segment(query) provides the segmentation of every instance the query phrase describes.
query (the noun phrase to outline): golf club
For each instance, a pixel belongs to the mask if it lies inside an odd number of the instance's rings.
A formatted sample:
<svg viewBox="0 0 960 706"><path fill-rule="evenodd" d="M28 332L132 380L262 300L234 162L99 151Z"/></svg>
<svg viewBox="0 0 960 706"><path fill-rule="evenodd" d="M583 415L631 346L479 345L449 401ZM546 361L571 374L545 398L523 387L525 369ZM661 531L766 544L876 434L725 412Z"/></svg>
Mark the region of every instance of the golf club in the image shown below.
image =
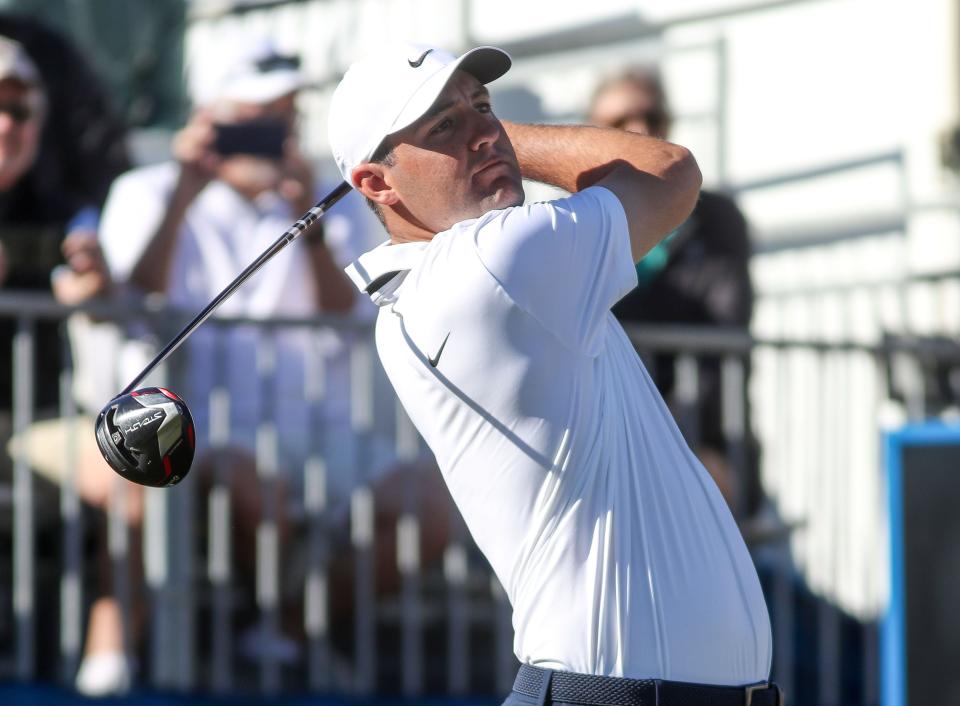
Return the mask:
<svg viewBox="0 0 960 706"><path fill-rule="evenodd" d="M194 456L195 435L192 417L185 402L172 391L154 387L137 390L136 386L163 361L179 348L186 338L199 326L252 275L290 243L300 236L352 188L348 183L342 182L298 220L248 266L209 303L197 316L180 331L130 383L99 412L95 426L97 444L106 462L124 478L142 485L164 487L179 483L188 473Z"/></svg>

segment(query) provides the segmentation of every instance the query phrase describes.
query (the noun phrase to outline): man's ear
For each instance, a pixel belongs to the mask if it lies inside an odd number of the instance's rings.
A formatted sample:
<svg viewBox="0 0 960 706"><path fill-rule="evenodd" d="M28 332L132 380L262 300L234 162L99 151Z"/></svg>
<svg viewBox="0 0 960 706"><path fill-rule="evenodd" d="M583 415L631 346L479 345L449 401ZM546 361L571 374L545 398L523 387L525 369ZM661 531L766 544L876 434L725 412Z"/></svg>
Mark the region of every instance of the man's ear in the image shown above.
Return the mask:
<svg viewBox="0 0 960 706"><path fill-rule="evenodd" d="M352 171L351 176L354 187L367 198L381 206L389 206L399 202L399 197L387 181L383 165L377 163L370 162L360 164Z"/></svg>

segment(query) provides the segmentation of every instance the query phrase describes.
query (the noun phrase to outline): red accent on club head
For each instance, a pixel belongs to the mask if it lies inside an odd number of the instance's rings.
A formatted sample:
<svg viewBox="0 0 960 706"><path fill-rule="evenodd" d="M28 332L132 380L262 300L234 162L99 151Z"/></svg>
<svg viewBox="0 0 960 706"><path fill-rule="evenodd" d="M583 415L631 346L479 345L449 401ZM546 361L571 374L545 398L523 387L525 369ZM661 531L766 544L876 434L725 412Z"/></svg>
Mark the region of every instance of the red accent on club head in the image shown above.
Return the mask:
<svg viewBox="0 0 960 706"><path fill-rule="evenodd" d="M165 388L159 387L158 390L170 399L176 401L180 401L179 397Z"/></svg>
<svg viewBox="0 0 960 706"><path fill-rule="evenodd" d="M187 432L188 442L191 448L195 448L194 428L192 424L187 424Z"/></svg>
<svg viewBox="0 0 960 706"><path fill-rule="evenodd" d="M162 458L165 471L165 479L169 478L172 473L172 467L169 455L166 455Z"/></svg>
<svg viewBox="0 0 960 706"><path fill-rule="evenodd" d="M142 393L139 391L131 391L133 392L129 393L131 397L136 397L141 395Z"/></svg>

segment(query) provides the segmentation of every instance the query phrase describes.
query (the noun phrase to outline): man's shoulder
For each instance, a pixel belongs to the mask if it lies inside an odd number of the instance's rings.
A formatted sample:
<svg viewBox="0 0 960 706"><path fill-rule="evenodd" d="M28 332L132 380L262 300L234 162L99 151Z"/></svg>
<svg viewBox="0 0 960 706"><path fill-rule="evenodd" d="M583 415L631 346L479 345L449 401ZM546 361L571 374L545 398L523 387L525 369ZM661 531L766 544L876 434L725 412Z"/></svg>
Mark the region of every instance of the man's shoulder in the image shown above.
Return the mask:
<svg viewBox="0 0 960 706"><path fill-rule="evenodd" d="M611 209L622 209L615 194L602 186L592 186L579 192L548 200L537 201L489 211L481 216L454 224L450 229L437 234L433 239L439 243L458 243L469 242L458 236L482 233L487 236L491 231L527 230L532 227L555 230L564 219L574 223L589 211L601 211Z"/></svg>
<svg viewBox="0 0 960 706"><path fill-rule="evenodd" d="M158 163L136 167L122 174L116 179L114 189L137 188L155 188L161 190L171 188L177 177L177 163L173 160Z"/></svg>

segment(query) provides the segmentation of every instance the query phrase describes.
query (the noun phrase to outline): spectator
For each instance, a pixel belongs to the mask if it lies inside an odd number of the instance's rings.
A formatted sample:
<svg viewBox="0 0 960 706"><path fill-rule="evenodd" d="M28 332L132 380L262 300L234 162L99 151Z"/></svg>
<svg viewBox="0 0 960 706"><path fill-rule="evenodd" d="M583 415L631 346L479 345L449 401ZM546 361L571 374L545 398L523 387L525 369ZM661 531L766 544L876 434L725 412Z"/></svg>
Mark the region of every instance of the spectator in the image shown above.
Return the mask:
<svg viewBox="0 0 960 706"><path fill-rule="evenodd" d="M58 121L59 116L48 116L52 97L36 64L21 44L6 36L0 36L0 206L0 285L3 289L51 292L51 275L56 271L60 274L58 290L68 297L74 292L82 290L92 295L102 290L106 282L97 273L105 273L95 239L91 237L90 224L95 217L97 203L92 194L73 193L60 178L55 156L44 158L49 151L43 140L52 131L47 126ZM41 412L54 410L58 400L58 379L62 348L56 322L43 322L37 325L34 360L35 400ZM0 413L9 416L12 403L12 341L16 326L14 321L7 319L0 322ZM64 261L63 247L76 272L69 267L57 269Z"/></svg>
<svg viewBox="0 0 960 706"><path fill-rule="evenodd" d="M638 285L614 307L613 312L622 323L656 323L748 329L752 313L753 293L748 267L750 250L746 221L734 202L723 194L702 190L697 206L688 220L637 264ZM635 67L605 81L594 91L589 110L589 122L599 126L624 129L665 139L669 136L671 116L662 80L657 70ZM698 455L716 481L736 517L750 515L756 498L751 497L743 508L740 502L753 480L737 478L726 458L727 445L723 432L719 357L701 357L698 362ZM659 354L650 369L663 397L670 401L674 392L674 354ZM756 453L748 438L748 455L755 465Z"/></svg>
<svg viewBox="0 0 960 706"><path fill-rule="evenodd" d="M197 109L172 141L175 161L136 169L116 180L106 205L99 237L119 291L162 294L170 305L194 312L201 308L320 197L310 164L299 149L295 135L297 93L306 85L296 57L282 55L269 41L245 41L238 57L230 56L222 71L207 71L208 80L196 82ZM207 324L193 333L177 357L183 368L177 389L190 403L201 443L192 478L208 483L218 456L228 462L235 529L242 535L234 542L241 571L252 575L262 497L253 446L259 421L270 413L279 431L280 490L286 507L296 507L302 485L302 470L315 430L307 427L312 418L304 396L308 348L319 344L325 359L325 397L321 421L331 515L345 521L348 498L355 481L349 422L349 340L332 332ZM342 268L366 245L342 227L327 232L320 224L283 251L221 306L220 314L266 319L276 316L307 317L321 313L356 314L360 304ZM119 606L112 596L103 596L92 607L83 666L78 677L78 688L89 695L124 691L130 682ZM202 453L210 422L209 394L218 381L231 391L230 447ZM91 448L81 465L84 497L106 505L115 476ZM270 336L275 349L276 386L267 392L257 382L257 345L262 335ZM373 439L367 450L371 468L395 470L392 445ZM380 494L400 502L403 473L386 478ZM143 508L139 492L135 492L128 518L138 528ZM286 546L291 526L281 524L281 546ZM442 522L446 516L434 509L433 515ZM395 521L380 523L391 532Z"/></svg>
<svg viewBox="0 0 960 706"><path fill-rule="evenodd" d="M56 189L73 214L88 206L101 207L113 180L130 167L126 141L126 130L101 82L91 68L90 62L63 35L36 21L10 12L0 12L0 34L19 42L35 64L46 90L47 119L44 123L34 178L46 187Z"/></svg>
<svg viewBox="0 0 960 706"><path fill-rule="evenodd" d="M122 130L109 113L105 101L92 103L103 96L83 61L63 38L33 23L17 21L0 13L0 291L5 298L15 291L49 296L51 289L64 301L93 297L105 291L109 281L94 231L103 193L81 186L82 180L71 181L67 174L86 167L95 175L88 184L120 172L126 161ZM33 416L55 426L58 422L59 378L64 347L58 321L42 320L35 323L31 377L33 385ZM27 376L27 370L13 370L13 343L17 328L16 316L8 314L0 318L0 441L6 448L12 432L12 412L15 375L21 379ZM84 125L95 133L108 124L117 128L113 161L105 155L83 154L77 146L63 140L63 135L81 136ZM36 489L41 531L56 508L55 498L46 494L51 487L43 484ZM64 109L63 82L76 77L87 96L77 96L77 104ZM37 586L39 602L49 599L56 587L41 579ZM3 455L0 471L7 478L12 471L8 456ZM49 62L70 55L72 61L51 66ZM39 646L41 658L50 642L41 640ZM30 39L33 54L17 38ZM49 626L40 615L40 628Z"/></svg>

